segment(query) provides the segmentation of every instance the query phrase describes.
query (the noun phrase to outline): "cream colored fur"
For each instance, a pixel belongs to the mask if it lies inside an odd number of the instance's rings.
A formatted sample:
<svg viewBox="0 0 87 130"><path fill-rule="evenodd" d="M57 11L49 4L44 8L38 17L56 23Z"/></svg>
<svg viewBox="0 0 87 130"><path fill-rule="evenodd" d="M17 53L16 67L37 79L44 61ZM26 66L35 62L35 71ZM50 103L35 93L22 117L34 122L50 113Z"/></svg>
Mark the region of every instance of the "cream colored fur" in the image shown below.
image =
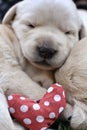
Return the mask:
<svg viewBox="0 0 87 130"><path fill-rule="evenodd" d="M71 119L70 122L73 129L78 130L87 130L87 38L85 38L79 42L72 50L69 57L68 58L63 66L57 71L55 75L56 75L56 79L59 83L63 85L66 91L67 98L67 102L69 103L66 108L64 112L63 111L63 115L67 120L71 115Z"/></svg>
<svg viewBox="0 0 87 130"><path fill-rule="evenodd" d="M73 47L77 42L79 39L79 32L83 31L82 32L81 35L84 36L83 34L84 30L82 27L83 23L80 18L78 14L77 10L74 4L71 0L65 0L65 2L62 0L25 0L13 6L9 11L8 11L3 20L2 25L0 25L0 129L3 130L23 130L24 128L19 125L14 125L9 113L7 104L6 99L7 96L12 93L19 93L24 95L32 99L38 100L38 99L42 98L48 87L54 82L55 82L53 72L54 74L54 70L62 66L67 58L70 52ZM42 47L54 49L56 51L55 55L51 58L46 59L41 57L38 53L37 47Z"/></svg>

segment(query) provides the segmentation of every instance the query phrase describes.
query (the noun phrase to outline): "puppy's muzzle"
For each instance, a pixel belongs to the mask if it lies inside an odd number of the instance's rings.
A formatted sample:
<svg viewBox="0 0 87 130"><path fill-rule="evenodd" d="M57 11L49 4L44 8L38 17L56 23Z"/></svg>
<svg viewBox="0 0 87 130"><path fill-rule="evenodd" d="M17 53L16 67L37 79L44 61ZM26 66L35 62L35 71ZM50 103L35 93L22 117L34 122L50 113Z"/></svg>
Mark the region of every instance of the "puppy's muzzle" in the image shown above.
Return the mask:
<svg viewBox="0 0 87 130"><path fill-rule="evenodd" d="M37 47L38 54L41 58L45 59L49 59L53 58L57 51L54 49L50 47L40 46L42 47Z"/></svg>
<svg viewBox="0 0 87 130"><path fill-rule="evenodd" d="M36 53L35 51L36 55L35 60L34 59L34 64L40 68L41 69L42 68L49 69L53 69L53 64L52 63L54 60L56 56L58 51L55 47L54 42L50 41L39 41L37 44L36 48L35 49Z"/></svg>

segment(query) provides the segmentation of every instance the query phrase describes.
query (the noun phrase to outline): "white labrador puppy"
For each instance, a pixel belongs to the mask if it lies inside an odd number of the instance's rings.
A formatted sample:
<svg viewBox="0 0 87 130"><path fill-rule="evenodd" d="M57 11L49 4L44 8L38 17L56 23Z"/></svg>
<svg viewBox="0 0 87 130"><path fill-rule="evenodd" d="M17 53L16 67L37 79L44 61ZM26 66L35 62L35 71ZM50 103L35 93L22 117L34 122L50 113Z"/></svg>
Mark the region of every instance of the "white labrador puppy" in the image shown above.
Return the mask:
<svg viewBox="0 0 87 130"><path fill-rule="evenodd" d="M69 57L68 58L65 63L56 73L56 80L63 85L66 91L67 99L67 101L69 104L68 103L64 112L63 111L63 115L66 119L70 119L70 123L72 128L76 130L87 130L87 38L85 38L79 42L72 50Z"/></svg>
<svg viewBox="0 0 87 130"><path fill-rule="evenodd" d="M53 74L54 70L62 66L67 58L70 52L73 47L77 42L79 39L79 31L82 37L83 35L85 30L84 29L83 24L79 16L76 8L72 0L64 0L66 1L60 0L25 0L13 6L9 11L8 11L3 20L2 25L0 25L0 129L3 130L15 130L19 129L19 128L15 127L9 114L8 109L7 103L5 97L6 96L12 93L20 93L32 99L36 99L37 100L41 98L44 94L46 92L46 88L48 88L54 81L54 76ZM22 130L21 126L20 127L20 130Z"/></svg>

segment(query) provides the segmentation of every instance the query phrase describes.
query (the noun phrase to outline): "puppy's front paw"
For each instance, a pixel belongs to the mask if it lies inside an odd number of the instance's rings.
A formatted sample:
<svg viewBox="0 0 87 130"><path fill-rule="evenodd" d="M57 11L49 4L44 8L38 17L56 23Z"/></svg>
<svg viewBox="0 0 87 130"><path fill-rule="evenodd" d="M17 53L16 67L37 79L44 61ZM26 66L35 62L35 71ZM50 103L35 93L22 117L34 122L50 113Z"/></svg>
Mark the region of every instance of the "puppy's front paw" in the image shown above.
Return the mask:
<svg viewBox="0 0 87 130"><path fill-rule="evenodd" d="M71 126L74 130L87 130L87 124L86 115L85 111L80 108L81 107L75 106L73 110L72 117L70 122Z"/></svg>
<svg viewBox="0 0 87 130"><path fill-rule="evenodd" d="M71 120L73 111L73 107L69 104L67 102L67 104L64 110L61 115L61 118L69 121Z"/></svg>

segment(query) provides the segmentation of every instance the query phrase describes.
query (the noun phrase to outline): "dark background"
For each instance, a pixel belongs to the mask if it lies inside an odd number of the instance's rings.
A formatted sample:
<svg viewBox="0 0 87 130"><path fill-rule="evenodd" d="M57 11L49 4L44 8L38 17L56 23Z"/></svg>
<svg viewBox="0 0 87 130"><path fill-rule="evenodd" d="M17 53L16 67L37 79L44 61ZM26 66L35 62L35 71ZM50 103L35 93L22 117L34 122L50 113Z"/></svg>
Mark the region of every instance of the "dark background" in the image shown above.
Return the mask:
<svg viewBox="0 0 87 130"><path fill-rule="evenodd" d="M1 21L4 15L11 6L20 1L22 0L0 0L0 21Z"/></svg>
<svg viewBox="0 0 87 130"><path fill-rule="evenodd" d="M0 0L0 21L1 21L4 15L11 6L20 1L22 0ZM76 3L77 7L77 8L86 9L87 11L87 0L72 0Z"/></svg>

